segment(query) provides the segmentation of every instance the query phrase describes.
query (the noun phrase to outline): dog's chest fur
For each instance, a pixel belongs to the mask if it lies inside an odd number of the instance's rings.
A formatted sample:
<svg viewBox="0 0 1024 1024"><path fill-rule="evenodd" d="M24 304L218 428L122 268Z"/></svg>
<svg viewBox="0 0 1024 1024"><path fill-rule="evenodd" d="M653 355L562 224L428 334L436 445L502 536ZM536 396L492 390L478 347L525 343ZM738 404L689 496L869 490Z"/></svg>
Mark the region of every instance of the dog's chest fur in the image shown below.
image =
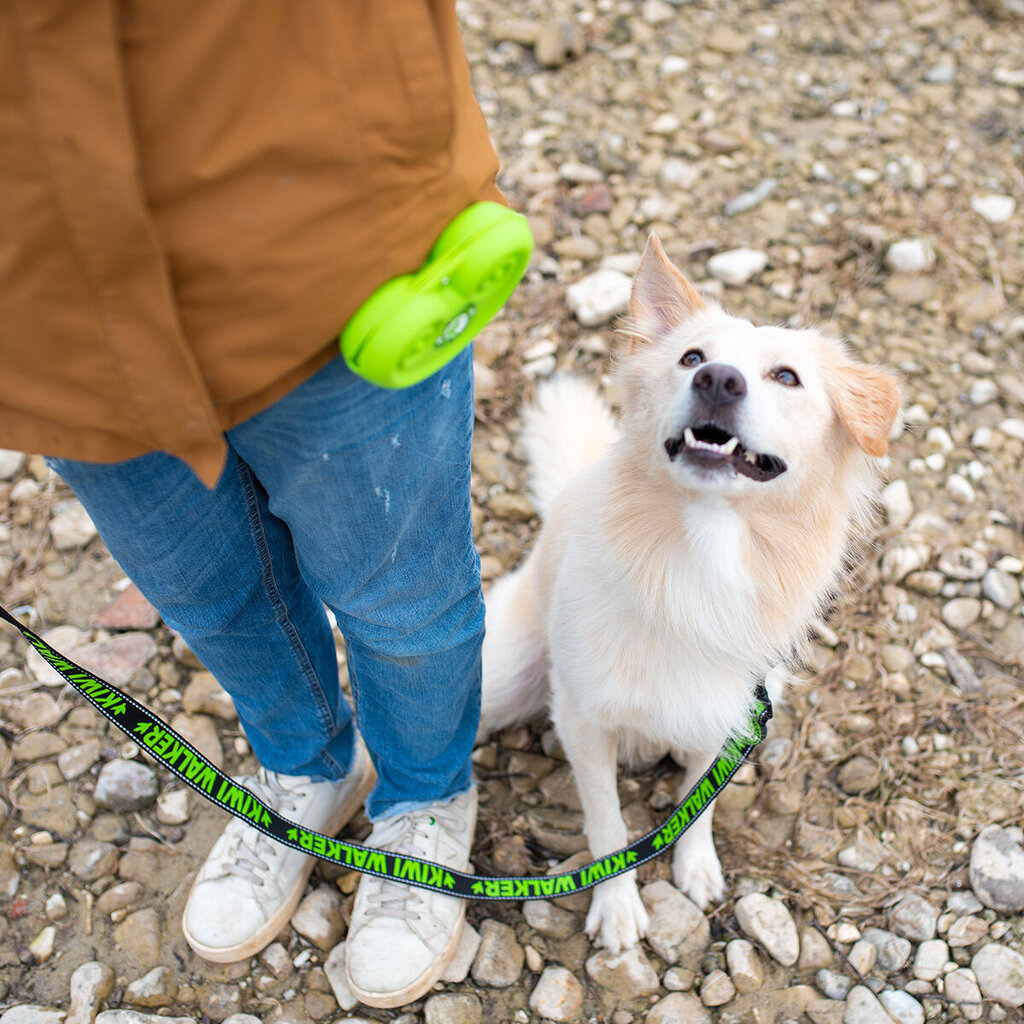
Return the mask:
<svg viewBox="0 0 1024 1024"><path fill-rule="evenodd" d="M597 516L564 550L553 592L548 637L553 666L561 685L572 690L575 704L588 718L619 735L628 747L631 737L637 745L696 750L714 749L745 724L751 697L753 673L767 667L757 642L756 601L753 584L742 560L742 522L724 500L708 498L676 510L672 521L653 520L644 532L628 531L634 542L626 551L614 538L615 530Z"/></svg>

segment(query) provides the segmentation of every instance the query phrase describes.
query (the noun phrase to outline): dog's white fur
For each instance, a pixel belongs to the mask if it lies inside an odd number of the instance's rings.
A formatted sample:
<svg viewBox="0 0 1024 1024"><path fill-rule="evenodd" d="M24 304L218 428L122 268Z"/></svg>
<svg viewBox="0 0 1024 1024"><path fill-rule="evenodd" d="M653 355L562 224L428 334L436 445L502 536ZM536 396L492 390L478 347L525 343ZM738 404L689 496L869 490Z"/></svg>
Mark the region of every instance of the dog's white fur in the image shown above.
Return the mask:
<svg viewBox="0 0 1024 1024"><path fill-rule="evenodd" d="M525 422L524 439L530 457L535 501L545 523L535 548L521 568L496 583L488 596L484 667L483 728L488 731L531 718L548 707L577 780L591 854L598 858L627 845L627 832L617 800L616 757L668 752L686 768L681 795L748 720L753 682L788 655L838 578L849 541L866 521L875 488L874 456L884 454L899 404L898 386L884 371L852 361L839 343L816 332L754 326L699 295L651 236L634 281L630 323L633 346L619 367L624 410L619 428L595 392L575 379L559 379L542 389ZM669 456L665 443L696 416L695 367L680 366L680 356L696 348L709 364L733 367L744 376L747 392L735 405L735 434L746 449L783 458L787 470L773 480L755 481L729 467ZM586 922L587 932L612 952L632 945L643 935L648 919L631 873L597 886ZM725 883L713 843L709 808L674 848L675 883L701 907L722 897ZM777 376L781 366L797 372L800 386ZM782 673L769 674L776 691Z"/></svg>

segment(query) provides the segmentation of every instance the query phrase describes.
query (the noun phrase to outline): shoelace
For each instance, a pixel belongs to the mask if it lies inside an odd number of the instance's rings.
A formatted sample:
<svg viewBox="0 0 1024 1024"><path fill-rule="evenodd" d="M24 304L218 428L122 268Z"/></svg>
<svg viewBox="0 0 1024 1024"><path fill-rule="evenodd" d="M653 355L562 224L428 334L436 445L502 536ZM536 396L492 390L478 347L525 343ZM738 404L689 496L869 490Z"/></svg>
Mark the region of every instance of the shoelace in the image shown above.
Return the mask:
<svg viewBox="0 0 1024 1024"><path fill-rule="evenodd" d="M265 886L269 882L276 881L274 870L269 861L280 855L284 849L261 832L248 827L235 829L225 860L226 873L244 878L257 886ZM240 780L249 789L284 816L290 816L297 811L299 794L290 791L282 785L276 774L261 767L257 774Z"/></svg>
<svg viewBox="0 0 1024 1024"><path fill-rule="evenodd" d="M375 828L372 840L373 846L393 852L407 852L427 857L430 851L425 848L426 830L433 822L448 832L458 834L465 830L465 821L456 814L442 808L429 812L421 810L400 814ZM368 894L367 902L386 910L390 916L406 920L417 920L425 906L425 891L379 878L379 890ZM371 880L368 875L363 882Z"/></svg>

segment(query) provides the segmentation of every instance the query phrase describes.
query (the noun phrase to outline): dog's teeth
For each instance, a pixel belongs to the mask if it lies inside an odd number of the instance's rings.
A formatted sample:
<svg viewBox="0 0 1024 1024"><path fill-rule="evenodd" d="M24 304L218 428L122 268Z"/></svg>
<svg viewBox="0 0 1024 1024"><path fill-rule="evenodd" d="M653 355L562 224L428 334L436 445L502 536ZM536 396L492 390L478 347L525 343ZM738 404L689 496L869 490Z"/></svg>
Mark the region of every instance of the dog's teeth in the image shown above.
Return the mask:
<svg viewBox="0 0 1024 1024"><path fill-rule="evenodd" d="M691 428L686 428L684 432L684 439L687 447L695 447L697 443L693 432Z"/></svg>
<svg viewBox="0 0 1024 1024"><path fill-rule="evenodd" d="M756 455L748 450L744 455L745 460L752 465L756 463Z"/></svg>
<svg viewBox="0 0 1024 1024"><path fill-rule="evenodd" d="M739 443L737 437L731 437L728 442L721 446L721 451L727 455L731 455Z"/></svg>

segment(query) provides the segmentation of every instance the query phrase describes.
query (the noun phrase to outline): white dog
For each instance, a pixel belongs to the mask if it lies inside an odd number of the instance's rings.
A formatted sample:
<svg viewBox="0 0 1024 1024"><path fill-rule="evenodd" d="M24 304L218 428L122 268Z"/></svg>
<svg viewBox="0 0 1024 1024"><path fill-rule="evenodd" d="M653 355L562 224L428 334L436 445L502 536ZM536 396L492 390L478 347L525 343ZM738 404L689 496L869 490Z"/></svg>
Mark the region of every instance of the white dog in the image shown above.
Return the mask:
<svg viewBox="0 0 1024 1024"><path fill-rule="evenodd" d="M702 297L669 261L655 235L650 238L633 284L629 329L633 349L618 366L624 405L619 428L594 390L570 378L546 386L524 422L535 500L545 524L525 565L496 583L488 597L484 666L483 728L488 731L523 721L548 708L576 777L591 854L601 857L627 845L627 832L617 800L617 755L668 751L686 770L681 794L705 771L726 740L748 724L754 682L791 653L823 601L836 585L850 539L866 524L876 486L875 457L883 455L899 406L899 388L889 373L851 360L840 343L814 331L755 326ZM648 922L632 872L597 886L586 922L587 932L612 952L636 944ZM675 884L701 907L722 897L725 883L712 839L710 807L676 845L673 866Z"/></svg>

